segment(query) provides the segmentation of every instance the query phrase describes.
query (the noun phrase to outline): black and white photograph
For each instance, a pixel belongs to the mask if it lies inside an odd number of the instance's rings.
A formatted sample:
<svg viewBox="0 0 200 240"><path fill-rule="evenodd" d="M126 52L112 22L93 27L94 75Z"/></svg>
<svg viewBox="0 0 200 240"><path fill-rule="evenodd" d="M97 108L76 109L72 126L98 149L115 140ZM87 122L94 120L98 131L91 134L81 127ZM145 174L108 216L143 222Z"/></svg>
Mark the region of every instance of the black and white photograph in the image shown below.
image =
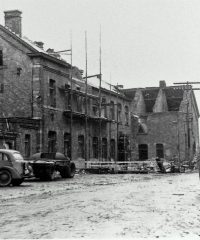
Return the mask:
<svg viewBox="0 0 200 240"><path fill-rule="evenodd" d="M0 239L148 239L200 239L200 157L199 134L200 84L200 0L195 0L0 0Z"/></svg>

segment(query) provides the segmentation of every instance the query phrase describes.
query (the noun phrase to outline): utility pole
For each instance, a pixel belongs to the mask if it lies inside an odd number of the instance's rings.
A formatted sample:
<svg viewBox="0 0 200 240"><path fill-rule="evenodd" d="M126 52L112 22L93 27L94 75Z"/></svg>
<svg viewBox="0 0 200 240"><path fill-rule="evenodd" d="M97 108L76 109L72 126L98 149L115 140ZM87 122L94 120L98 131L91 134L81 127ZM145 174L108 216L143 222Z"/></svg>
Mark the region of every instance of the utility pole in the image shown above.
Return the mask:
<svg viewBox="0 0 200 240"><path fill-rule="evenodd" d="M189 167L191 167L190 150L190 127L189 110L189 97L188 99L189 90L200 90L200 88L192 88L191 84L200 84L200 82L191 82L188 81L184 82L178 82L173 84L177 84L179 85L181 84L186 85L186 93L187 91L186 97L187 101L186 106L186 130L187 134L186 149L186 160L189 161Z"/></svg>
<svg viewBox="0 0 200 240"><path fill-rule="evenodd" d="M87 33L85 30L85 73L86 71L85 80L85 161L89 160L88 159L88 155L87 150L88 152L87 143L88 145L87 141L88 137L87 138L88 134L87 136L88 122L88 115L87 117L88 111L87 95L87 87L88 89L87 80L87 76L88 78L87 73Z"/></svg>

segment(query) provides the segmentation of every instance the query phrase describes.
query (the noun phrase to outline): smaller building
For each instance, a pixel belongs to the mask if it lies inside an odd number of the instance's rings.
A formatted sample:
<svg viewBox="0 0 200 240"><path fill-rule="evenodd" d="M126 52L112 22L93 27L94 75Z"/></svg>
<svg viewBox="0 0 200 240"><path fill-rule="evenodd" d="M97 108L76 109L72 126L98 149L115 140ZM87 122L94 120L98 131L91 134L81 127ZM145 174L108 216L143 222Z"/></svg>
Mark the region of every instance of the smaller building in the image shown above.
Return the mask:
<svg viewBox="0 0 200 240"><path fill-rule="evenodd" d="M135 157L138 160L144 160L157 157L164 158L168 160L175 160L180 163L188 162L190 165L199 148L199 126L198 124L199 112L194 93L190 85L170 86L166 86L165 81L160 81L160 87L137 88L124 90L125 95L132 99L131 107L131 111L139 116L139 126L136 139L137 145L137 153Z"/></svg>

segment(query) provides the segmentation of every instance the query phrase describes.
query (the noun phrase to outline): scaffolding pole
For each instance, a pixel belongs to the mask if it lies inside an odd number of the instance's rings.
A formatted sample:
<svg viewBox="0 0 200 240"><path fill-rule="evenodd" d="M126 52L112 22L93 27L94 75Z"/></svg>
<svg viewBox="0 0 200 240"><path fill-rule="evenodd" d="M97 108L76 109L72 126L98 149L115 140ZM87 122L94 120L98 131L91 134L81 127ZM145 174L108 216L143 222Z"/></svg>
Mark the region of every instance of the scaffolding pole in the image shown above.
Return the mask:
<svg viewBox="0 0 200 240"><path fill-rule="evenodd" d="M86 74L85 79L85 161L89 160L88 159L88 150L87 146L88 136L87 132L88 126L88 115L87 117L88 111L87 95L87 90L88 86L87 79L88 75L87 77L87 33L85 30L85 70Z"/></svg>
<svg viewBox="0 0 200 240"><path fill-rule="evenodd" d="M99 43L99 73L100 71L99 78L99 159L101 162L102 158L102 143L101 134L102 136L101 131L101 92L102 76L101 61L101 53L102 55L101 50L101 29L100 27Z"/></svg>
<svg viewBox="0 0 200 240"><path fill-rule="evenodd" d="M72 80L73 75L72 73L73 69L72 64L72 52L73 54L72 49L72 33L70 33L70 53L71 51L70 58L71 64L70 79L70 157L71 161L73 160L72 155L73 155L72 146L72 142L73 126L73 106L72 108L73 102L73 93L72 89L73 85Z"/></svg>

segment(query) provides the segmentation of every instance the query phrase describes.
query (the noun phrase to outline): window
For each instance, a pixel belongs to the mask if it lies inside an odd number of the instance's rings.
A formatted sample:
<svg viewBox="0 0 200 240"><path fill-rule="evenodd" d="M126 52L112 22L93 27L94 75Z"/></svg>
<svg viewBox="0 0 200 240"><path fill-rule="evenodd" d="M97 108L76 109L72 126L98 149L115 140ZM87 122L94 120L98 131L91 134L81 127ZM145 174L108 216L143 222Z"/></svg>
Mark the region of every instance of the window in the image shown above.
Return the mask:
<svg viewBox="0 0 200 240"><path fill-rule="evenodd" d="M56 107L56 88L55 81L51 79L50 78L49 85L49 91L50 105L52 107Z"/></svg>
<svg viewBox="0 0 200 240"><path fill-rule="evenodd" d="M138 148L139 150L139 160L144 160L148 159L148 145L146 144L139 144Z"/></svg>
<svg viewBox="0 0 200 240"><path fill-rule="evenodd" d="M128 106L125 106L125 125L129 125L129 110Z"/></svg>
<svg viewBox="0 0 200 240"><path fill-rule="evenodd" d="M113 121L115 118L114 107L114 103L112 100L110 103L110 117Z"/></svg>
<svg viewBox="0 0 200 240"><path fill-rule="evenodd" d="M67 157L71 158L71 137L70 133L65 133L64 136L64 153Z"/></svg>
<svg viewBox="0 0 200 240"><path fill-rule="evenodd" d="M85 155L84 152L85 154L84 147L84 136L83 135L79 135L78 138L78 157L83 158L85 157Z"/></svg>
<svg viewBox="0 0 200 240"><path fill-rule="evenodd" d="M98 116L98 114L97 101L95 100L93 100L92 110L93 116Z"/></svg>
<svg viewBox="0 0 200 240"><path fill-rule="evenodd" d="M80 97L78 94L77 99L77 110L78 112L82 112L83 108L82 109L83 104L83 100L81 95Z"/></svg>
<svg viewBox="0 0 200 240"><path fill-rule="evenodd" d="M94 158L98 158L98 138L97 137L93 137L93 156Z"/></svg>
<svg viewBox="0 0 200 240"><path fill-rule="evenodd" d="M70 85L66 84L65 85L65 106L67 110L70 110L71 108L71 100L70 89Z"/></svg>
<svg viewBox="0 0 200 240"><path fill-rule="evenodd" d="M106 138L102 138L102 158L107 159L107 139Z"/></svg>
<svg viewBox="0 0 200 240"><path fill-rule="evenodd" d="M48 151L49 153L54 152L56 152L56 148L57 136L56 132L52 131L49 131L48 136Z"/></svg>
<svg viewBox="0 0 200 240"><path fill-rule="evenodd" d="M119 102L117 106L119 107L117 107L118 113L117 117L118 115L118 120L117 118L118 122L122 123L120 122L122 122L121 114L122 110L122 106Z"/></svg>
<svg viewBox="0 0 200 240"><path fill-rule="evenodd" d="M31 140L30 142L31 138L30 134L25 134L24 145L25 143L25 157L30 157L31 149Z"/></svg>
<svg viewBox="0 0 200 240"><path fill-rule="evenodd" d="M5 154L4 153L0 153L0 160L3 161L9 161L9 157Z"/></svg>
<svg viewBox="0 0 200 240"><path fill-rule="evenodd" d="M3 66L3 52L4 51L0 50L0 66Z"/></svg>
<svg viewBox="0 0 200 240"><path fill-rule="evenodd" d="M102 98L102 103L101 116L106 118L107 117L107 113L106 100L105 98Z"/></svg>
<svg viewBox="0 0 200 240"><path fill-rule="evenodd" d="M164 158L164 149L163 144L156 144L156 156L160 158Z"/></svg>
<svg viewBox="0 0 200 240"><path fill-rule="evenodd" d="M111 139L110 142L110 158L114 160L115 160L115 139Z"/></svg>

